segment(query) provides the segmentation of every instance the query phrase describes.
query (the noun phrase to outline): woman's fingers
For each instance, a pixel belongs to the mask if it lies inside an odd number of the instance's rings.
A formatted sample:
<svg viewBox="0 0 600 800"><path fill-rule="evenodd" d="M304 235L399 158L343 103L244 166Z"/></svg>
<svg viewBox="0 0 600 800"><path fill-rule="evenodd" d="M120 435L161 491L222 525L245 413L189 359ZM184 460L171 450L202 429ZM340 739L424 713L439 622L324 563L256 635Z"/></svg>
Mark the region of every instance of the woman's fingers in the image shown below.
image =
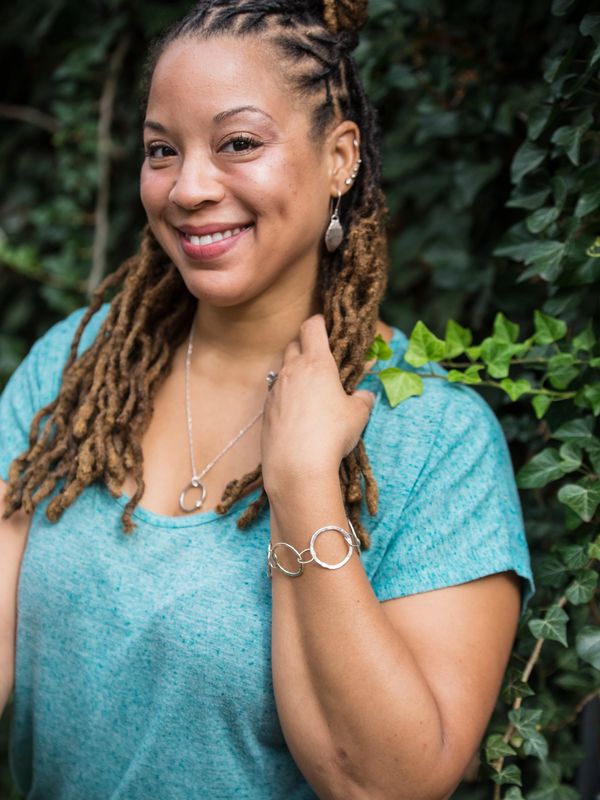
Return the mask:
<svg viewBox="0 0 600 800"><path fill-rule="evenodd" d="M317 314L306 319L300 327L299 340L302 353L310 357L317 357L331 356L331 353L324 318L322 314Z"/></svg>
<svg viewBox="0 0 600 800"><path fill-rule="evenodd" d="M301 355L301 349L300 344L298 340L292 340L286 347L284 351L283 360L283 364L288 363L297 357Z"/></svg>

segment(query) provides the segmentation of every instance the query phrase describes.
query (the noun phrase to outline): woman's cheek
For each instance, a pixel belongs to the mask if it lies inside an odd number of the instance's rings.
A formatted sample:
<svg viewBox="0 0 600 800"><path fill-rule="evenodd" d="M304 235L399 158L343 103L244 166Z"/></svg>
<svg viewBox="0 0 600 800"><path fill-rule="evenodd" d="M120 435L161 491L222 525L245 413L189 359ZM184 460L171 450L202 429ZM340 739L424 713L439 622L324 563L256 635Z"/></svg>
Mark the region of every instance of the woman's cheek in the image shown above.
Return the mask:
<svg viewBox="0 0 600 800"><path fill-rule="evenodd" d="M140 196L142 204L148 216L157 214L160 210L161 206L168 204L168 194L169 190L167 181L164 180L166 176L162 176L156 171L152 171L145 163L142 167L140 177Z"/></svg>

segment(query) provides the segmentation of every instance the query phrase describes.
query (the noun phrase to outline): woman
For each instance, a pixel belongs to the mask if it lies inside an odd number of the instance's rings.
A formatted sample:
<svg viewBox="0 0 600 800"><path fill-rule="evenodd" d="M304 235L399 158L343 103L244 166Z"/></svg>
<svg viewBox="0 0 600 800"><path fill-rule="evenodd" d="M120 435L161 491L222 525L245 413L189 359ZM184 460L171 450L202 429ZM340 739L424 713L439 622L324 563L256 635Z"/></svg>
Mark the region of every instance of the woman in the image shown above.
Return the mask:
<svg viewBox="0 0 600 800"><path fill-rule="evenodd" d="M407 337L376 319L387 271L375 123L350 54L366 15L362 3L202 2L156 44L150 60L140 195L149 220L139 253L107 280L86 311L71 316L39 341L5 390L0 408L1 464L5 517L1 531L3 704L15 677L12 771L27 798L389 798L441 800L451 795L477 749L494 706L520 614L533 590L519 504L505 441L492 411L471 388L429 380L423 394L391 410L363 358L377 331L391 344L398 365ZM102 304L111 286L119 289L111 304Z"/></svg>

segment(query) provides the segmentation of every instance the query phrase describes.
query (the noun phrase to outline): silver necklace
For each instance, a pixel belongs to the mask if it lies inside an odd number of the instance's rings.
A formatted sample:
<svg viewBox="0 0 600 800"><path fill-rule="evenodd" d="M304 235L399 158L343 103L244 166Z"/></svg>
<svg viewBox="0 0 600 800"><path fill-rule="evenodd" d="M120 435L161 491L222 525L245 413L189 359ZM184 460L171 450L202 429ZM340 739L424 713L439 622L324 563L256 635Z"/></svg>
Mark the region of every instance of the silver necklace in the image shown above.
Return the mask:
<svg viewBox="0 0 600 800"><path fill-rule="evenodd" d="M185 365L185 399L188 439L192 476L191 480L182 490L179 497L179 506L183 512L190 513L201 509L206 499L207 491L202 479L216 464L263 415L263 411L258 412L214 458L198 473L194 455L190 379L191 361L193 350L193 335L195 324L195 320L190 329ZM199 490L200 494L192 506L186 505L186 499L189 492ZM270 391L277 378L277 373L272 371L266 375L267 386Z"/></svg>

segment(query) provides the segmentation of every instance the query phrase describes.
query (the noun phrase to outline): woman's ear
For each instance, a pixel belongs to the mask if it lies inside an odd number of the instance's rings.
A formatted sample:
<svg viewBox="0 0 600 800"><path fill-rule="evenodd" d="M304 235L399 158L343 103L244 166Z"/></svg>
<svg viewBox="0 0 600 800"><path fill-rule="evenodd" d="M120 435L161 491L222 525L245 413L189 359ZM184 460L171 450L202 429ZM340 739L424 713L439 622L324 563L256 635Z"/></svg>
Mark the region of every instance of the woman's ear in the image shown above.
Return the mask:
<svg viewBox="0 0 600 800"><path fill-rule="evenodd" d="M360 167L360 132L357 125L353 121L345 120L337 125L327 138L327 148L330 165L330 195L334 197L338 196L338 190L343 194L350 190Z"/></svg>

